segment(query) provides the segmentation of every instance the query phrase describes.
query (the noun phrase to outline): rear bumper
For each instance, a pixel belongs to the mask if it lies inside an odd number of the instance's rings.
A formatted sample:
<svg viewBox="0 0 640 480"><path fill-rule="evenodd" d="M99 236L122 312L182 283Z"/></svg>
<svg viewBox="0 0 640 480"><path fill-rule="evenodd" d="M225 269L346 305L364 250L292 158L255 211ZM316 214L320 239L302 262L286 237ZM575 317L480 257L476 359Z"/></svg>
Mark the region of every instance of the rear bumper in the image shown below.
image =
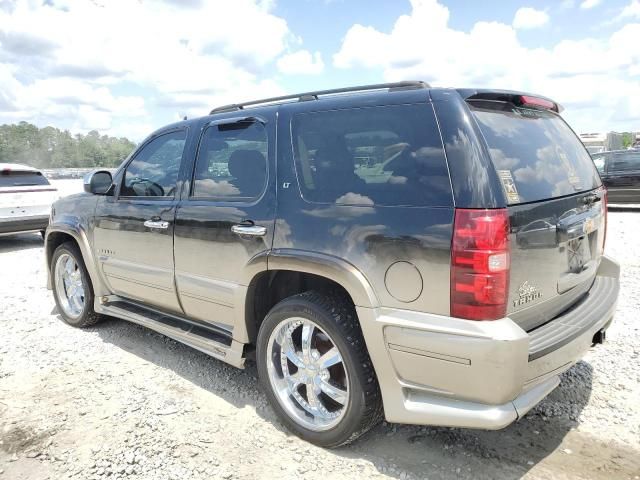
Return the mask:
<svg viewBox="0 0 640 480"><path fill-rule="evenodd" d="M578 361L591 346L595 334L610 325L615 309L619 286L619 266L605 256L602 261L594 285L584 299L569 311L538 329L527 333L509 318L487 322L470 321L410 311L380 308L374 309L357 307L364 335L381 387L386 417L390 422L490 429L499 429L505 427L528 412L559 384L559 375Z"/></svg>
<svg viewBox="0 0 640 480"><path fill-rule="evenodd" d="M49 215L39 215L37 216L32 216L17 218L0 218L0 235L36 231L45 231L49 222Z"/></svg>

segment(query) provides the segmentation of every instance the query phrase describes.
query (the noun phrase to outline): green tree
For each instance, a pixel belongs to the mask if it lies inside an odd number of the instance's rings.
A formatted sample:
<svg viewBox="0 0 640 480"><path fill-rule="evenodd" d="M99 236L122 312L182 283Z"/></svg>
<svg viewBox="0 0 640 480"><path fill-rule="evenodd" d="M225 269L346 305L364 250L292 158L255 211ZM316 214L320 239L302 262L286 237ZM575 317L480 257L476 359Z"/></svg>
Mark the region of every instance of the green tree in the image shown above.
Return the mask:
<svg viewBox="0 0 640 480"><path fill-rule="evenodd" d="M123 137L119 138L101 135L96 131L92 131L85 135L79 134L73 135L68 131L49 126L41 129L27 122L0 125L0 162L25 164L40 168L84 167L116 167L128 156L135 147L135 143Z"/></svg>

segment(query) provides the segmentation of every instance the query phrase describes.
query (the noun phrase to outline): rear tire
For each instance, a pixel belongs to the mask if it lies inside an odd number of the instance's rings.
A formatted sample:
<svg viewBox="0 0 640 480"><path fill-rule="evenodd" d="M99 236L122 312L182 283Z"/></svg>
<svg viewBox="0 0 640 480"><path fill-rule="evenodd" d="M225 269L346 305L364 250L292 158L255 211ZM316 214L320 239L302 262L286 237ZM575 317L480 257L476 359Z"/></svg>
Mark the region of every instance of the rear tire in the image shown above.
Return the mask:
<svg viewBox="0 0 640 480"><path fill-rule="evenodd" d="M333 448L350 443L365 433L381 420L383 412L380 392L377 380L353 306L350 301L339 295L328 296L318 292L310 291L287 298L273 307L260 327L257 343L257 367L261 383L273 408L287 428L305 440L322 447Z"/></svg>
<svg viewBox="0 0 640 480"><path fill-rule="evenodd" d="M52 278L53 291L58 311L65 322L74 327L83 328L91 326L99 322L102 318L93 310L94 297L93 288L80 251L76 244L72 242L67 242L57 247L52 257L50 269Z"/></svg>

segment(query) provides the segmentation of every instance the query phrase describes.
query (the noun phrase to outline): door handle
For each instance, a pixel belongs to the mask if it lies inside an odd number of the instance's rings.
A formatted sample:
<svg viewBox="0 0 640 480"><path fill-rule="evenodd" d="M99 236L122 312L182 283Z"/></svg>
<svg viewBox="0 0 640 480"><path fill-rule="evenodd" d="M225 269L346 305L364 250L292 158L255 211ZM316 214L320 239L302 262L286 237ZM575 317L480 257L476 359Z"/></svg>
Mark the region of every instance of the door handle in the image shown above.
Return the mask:
<svg viewBox="0 0 640 480"><path fill-rule="evenodd" d="M167 229L169 225L168 221L155 220L151 219L144 222L144 226L148 228L157 229Z"/></svg>
<svg viewBox="0 0 640 480"><path fill-rule="evenodd" d="M243 236L264 236L267 232L267 228L263 226L251 225L234 225L231 227L231 231L236 234Z"/></svg>

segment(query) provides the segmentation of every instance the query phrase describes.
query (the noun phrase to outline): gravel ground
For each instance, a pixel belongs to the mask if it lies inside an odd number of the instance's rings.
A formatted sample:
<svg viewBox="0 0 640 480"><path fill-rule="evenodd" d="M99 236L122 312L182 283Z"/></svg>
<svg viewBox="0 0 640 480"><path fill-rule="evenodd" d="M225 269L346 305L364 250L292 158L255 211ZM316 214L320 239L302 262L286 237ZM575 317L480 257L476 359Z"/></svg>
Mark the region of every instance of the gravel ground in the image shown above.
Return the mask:
<svg viewBox="0 0 640 480"><path fill-rule="evenodd" d="M255 364L241 371L144 328L112 318L88 330L77 330L65 325L56 313L52 296L45 286L45 270L40 235L24 235L0 238L0 325L0 479L77 479L332 478L524 478L547 479L579 478L614 479L640 479L640 324L637 319L640 300L640 253L637 240L640 230L640 211L611 211L607 251L623 264L622 290L616 320L608 332L607 343L592 350L585 359L563 375L561 386L517 424L497 432L382 424L351 446L329 451L312 446L289 434L274 416L257 384Z"/></svg>

